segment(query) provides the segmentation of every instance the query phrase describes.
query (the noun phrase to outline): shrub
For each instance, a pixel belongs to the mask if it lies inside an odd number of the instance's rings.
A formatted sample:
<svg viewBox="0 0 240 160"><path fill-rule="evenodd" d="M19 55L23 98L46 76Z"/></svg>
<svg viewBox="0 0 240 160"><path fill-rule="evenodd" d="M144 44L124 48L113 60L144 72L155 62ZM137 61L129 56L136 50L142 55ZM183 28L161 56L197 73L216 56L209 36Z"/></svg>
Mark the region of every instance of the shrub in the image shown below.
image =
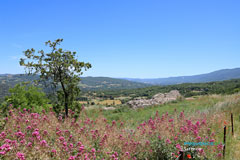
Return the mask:
<svg viewBox="0 0 240 160"><path fill-rule="evenodd" d="M8 107L10 105L14 108L18 108L20 107L21 109L25 108L29 109L33 107L34 107L35 112L39 112L43 109L47 109L47 105L49 101L44 92L39 88L33 85L28 85L21 83L23 84L18 84L13 88L9 88L10 96L5 96L5 100L2 105L2 110L6 111L9 110Z"/></svg>

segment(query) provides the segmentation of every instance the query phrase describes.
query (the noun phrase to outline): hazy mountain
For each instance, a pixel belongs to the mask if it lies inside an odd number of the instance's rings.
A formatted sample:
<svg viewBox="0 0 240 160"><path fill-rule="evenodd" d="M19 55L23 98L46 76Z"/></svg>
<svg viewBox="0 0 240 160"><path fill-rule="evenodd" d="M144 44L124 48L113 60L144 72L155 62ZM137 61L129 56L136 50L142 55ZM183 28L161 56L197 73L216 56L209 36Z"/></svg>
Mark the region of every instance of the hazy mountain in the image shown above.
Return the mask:
<svg viewBox="0 0 240 160"><path fill-rule="evenodd" d="M134 82L122 79L111 78L107 77L81 77L81 81L79 85L81 89L89 89L93 90L96 89L123 89L140 88L145 87L150 85L138 82ZM13 86L18 83L21 82L31 81L39 79L38 78L38 76L30 76L23 74L0 74L0 84L5 84Z"/></svg>
<svg viewBox="0 0 240 160"><path fill-rule="evenodd" d="M131 89L142 88L147 87L151 85L166 85L186 83L202 83L207 82L220 81L240 78L240 68L237 68L233 69L226 69L220 70L205 74L190 76L171 77L167 78L145 79L124 78L124 79L104 77L82 77L82 81L79 85L81 89L86 91L91 90L104 90L127 89ZM0 74L0 99L4 97L4 96L8 94L8 89L15 86L16 84L21 82L32 81L38 79L38 76L32 76L16 74Z"/></svg>
<svg viewBox="0 0 240 160"><path fill-rule="evenodd" d="M82 91L83 90L87 91L90 90L105 90L124 89L133 89L146 87L151 85L147 84L120 79L111 78L105 77L83 77L80 79L82 79L79 85ZM36 76L32 76L17 74L0 74L0 99L7 95L8 93L9 88L10 88L14 87L17 83L24 82L28 81L33 82L33 81L38 79L40 77ZM45 89L46 92L49 92L47 91L49 90Z"/></svg>
<svg viewBox="0 0 240 160"><path fill-rule="evenodd" d="M128 78L123 78L134 82L140 82L149 84L160 85L169 85L173 84L190 83L200 83L216 81L220 81L234 79L240 78L240 68L235 68L233 69L224 69L216 71L210 73L197 75L189 76L184 76L174 77L164 78L146 79Z"/></svg>

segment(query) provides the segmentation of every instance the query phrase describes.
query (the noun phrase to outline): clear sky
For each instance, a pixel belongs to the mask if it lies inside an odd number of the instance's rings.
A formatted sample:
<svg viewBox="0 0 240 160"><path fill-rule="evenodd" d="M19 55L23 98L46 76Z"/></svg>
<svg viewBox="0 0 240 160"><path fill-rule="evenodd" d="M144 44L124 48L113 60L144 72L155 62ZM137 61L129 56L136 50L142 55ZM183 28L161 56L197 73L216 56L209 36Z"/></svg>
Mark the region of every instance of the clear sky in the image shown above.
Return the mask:
<svg viewBox="0 0 240 160"><path fill-rule="evenodd" d="M79 61L91 62L93 68L83 74L85 76L97 76L120 77L143 78L154 78L187 75L191 75L209 72L220 69L240 67L240 1L224 0L5 0L0 1L0 74L7 73L24 73L23 68L19 66L19 58L23 55L23 51L29 48L41 49L45 47L44 42L48 40L54 40L58 38L63 38L62 48L78 52Z"/></svg>

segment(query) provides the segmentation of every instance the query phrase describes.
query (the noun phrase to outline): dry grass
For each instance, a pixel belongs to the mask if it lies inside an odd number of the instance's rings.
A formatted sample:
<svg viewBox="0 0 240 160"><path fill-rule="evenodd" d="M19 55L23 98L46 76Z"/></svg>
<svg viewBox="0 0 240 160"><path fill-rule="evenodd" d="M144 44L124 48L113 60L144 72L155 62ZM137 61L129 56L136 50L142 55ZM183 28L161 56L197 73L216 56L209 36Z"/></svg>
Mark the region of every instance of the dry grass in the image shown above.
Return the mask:
<svg viewBox="0 0 240 160"><path fill-rule="evenodd" d="M122 104L120 100L93 100L93 102L97 105L121 105ZM88 104L88 102L86 101L79 101L80 104ZM90 103L91 105L91 102Z"/></svg>

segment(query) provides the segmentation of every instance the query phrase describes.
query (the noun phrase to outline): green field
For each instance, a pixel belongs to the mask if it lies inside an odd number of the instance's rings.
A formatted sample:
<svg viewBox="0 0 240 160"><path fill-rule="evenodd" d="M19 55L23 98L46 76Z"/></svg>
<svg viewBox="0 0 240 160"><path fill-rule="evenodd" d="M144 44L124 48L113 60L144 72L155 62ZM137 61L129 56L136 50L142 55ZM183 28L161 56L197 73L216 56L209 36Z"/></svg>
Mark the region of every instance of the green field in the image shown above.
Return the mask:
<svg viewBox="0 0 240 160"><path fill-rule="evenodd" d="M211 123L210 128L215 130L216 136L216 142L221 143L223 140L223 129L224 125L227 125L227 134L226 155L226 159L237 159L237 157L240 157L240 152L238 151L240 148L240 137L239 139L240 131L240 94L236 94L232 95L226 95L224 96L218 95L200 96L189 99L174 102L167 104L138 109L134 110L129 108L125 106L118 107L114 110L107 111L99 109L95 109L87 110L86 114L90 117L96 118L100 116L103 116L110 121L114 120L118 121L122 121L130 128L134 128L140 123L146 121L151 117L155 116L156 110L160 115L168 112L171 117L175 118L182 111L184 111L185 115L190 118L192 117L197 118L202 114L206 114L207 118ZM231 130L230 119L230 113L233 113L234 119L235 134L236 135L232 136L230 130Z"/></svg>

